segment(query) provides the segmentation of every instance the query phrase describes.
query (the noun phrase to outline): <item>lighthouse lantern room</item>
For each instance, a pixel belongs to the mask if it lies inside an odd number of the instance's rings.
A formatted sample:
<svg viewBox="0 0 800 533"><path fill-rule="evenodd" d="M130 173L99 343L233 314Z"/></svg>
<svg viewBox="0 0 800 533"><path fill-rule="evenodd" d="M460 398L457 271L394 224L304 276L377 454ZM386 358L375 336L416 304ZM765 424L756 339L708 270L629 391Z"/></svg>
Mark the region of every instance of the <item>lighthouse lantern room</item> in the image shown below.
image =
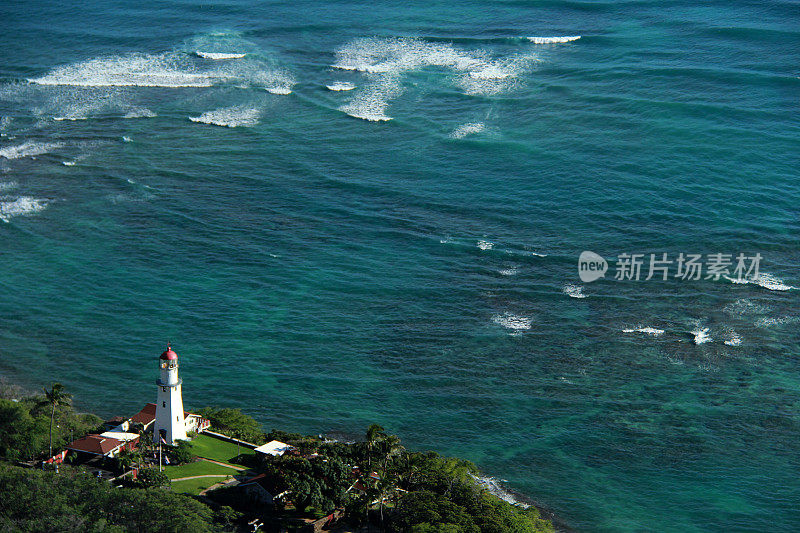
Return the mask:
<svg viewBox="0 0 800 533"><path fill-rule="evenodd" d="M153 440L158 443L160 438L169 445L175 445L177 440L186 440L187 438L182 398L182 381L179 377L178 372L179 363L177 355L168 344L167 350L162 353L159 359L160 371L160 376L156 383L158 389L156 407L156 415L153 432L154 436Z"/></svg>

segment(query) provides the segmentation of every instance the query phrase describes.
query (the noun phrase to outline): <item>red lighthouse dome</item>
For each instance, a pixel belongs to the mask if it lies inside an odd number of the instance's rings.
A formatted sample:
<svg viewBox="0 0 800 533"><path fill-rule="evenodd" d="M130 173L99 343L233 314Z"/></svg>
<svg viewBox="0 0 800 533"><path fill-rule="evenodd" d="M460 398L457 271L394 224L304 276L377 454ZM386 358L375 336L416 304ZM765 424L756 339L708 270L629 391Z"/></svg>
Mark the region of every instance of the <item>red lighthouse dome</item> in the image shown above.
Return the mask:
<svg viewBox="0 0 800 533"><path fill-rule="evenodd" d="M167 350L165 351L161 354L160 359L165 360L177 360L177 354L168 346Z"/></svg>

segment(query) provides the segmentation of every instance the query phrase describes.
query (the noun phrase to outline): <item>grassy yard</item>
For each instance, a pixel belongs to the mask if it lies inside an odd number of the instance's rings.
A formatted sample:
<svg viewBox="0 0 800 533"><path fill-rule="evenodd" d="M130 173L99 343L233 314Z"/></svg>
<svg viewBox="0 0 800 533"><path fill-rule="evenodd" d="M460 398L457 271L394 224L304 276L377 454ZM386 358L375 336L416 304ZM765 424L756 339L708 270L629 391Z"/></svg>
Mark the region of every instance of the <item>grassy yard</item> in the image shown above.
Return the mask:
<svg viewBox="0 0 800 533"><path fill-rule="evenodd" d="M223 462L230 463L233 458L237 456L237 445L229 442L206 435L200 434L191 441L193 453L198 456ZM254 454L255 452L247 447L239 446L239 454Z"/></svg>
<svg viewBox="0 0 800 533"><path fill-rule="evenodd" d="M222 477L218 478L202 478L173 482L172 485L172 491L178 493L184 493L192 495L196 495L207 488L226 479Z"/></svg>
<svg viewBox="0 0 800 533"><path fill-rule="evenodd" d="M198 461L177 466L168 466L164 467L164 471L170 479L180 478L194 476L214 474L228 474L233 475L238 472L234 469L206 461L198 460Z"/></svg>

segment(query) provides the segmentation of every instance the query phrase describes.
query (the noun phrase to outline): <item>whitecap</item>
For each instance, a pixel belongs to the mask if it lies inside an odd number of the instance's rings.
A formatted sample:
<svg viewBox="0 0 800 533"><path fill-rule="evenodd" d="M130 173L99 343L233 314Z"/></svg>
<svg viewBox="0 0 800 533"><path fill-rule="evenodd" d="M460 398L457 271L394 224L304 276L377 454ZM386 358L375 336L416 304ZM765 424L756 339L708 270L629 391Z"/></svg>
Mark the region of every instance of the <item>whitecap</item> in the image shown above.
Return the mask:
<svg viewBox="0 0 800 533"><path fill-rule="evenodd" d="M735 284L755 284L767 289L775 291L786 291L798 289L797 287L786 284L784 281L773 275L762 271L756 279L742 278L740 279L727 276L723 277Z"/></svg>
<svg viewBox="0 0 800 533"><path fill-rule="evenodd" d="M133 139L131 137L127 136L123 136L122 139L123 142L133 142Z"/></svg>
<svg viewBox="0 0 800 533"><path fill-rule="evenodd" d="M72 167L70 166L75 166L77 162L73 160L74 161L62 161L62 164L65 166Z"/></svg>
<svg viewBox="0 0 800 533"><path fill-rule="evenodd" d="M646 327L628 328L621 330L625 333L641 333L654 336L660 336L664 334L664 330L657 328L648 326Z"/></svg>
<svg viewBox="0 0 800 533"><path fill-rule="evenodd" d="M196 51L195 54L200 57L205 59L216 60L221 60L240 59L245 57L246 53L236 53L214 52L210 52Z"/></svg>
<svg viewBox="0 0 800 533"><path fill-rule="evenodd" d="M280 95L286 95L291 94L292 91L290 87L269 87L264 89L271 94Z"/></svg>
<svg viewBox="0 0 800 533"><path fill-rule="evenodd" d="M326 86L326 88L331 91L349 91L354 89L357 87L353 83L347 82L335 82Z"/></svg>
<svg viewBox="0 0 800 533"><path fill-rule="evenodd" d="M136 108L127 112L123 117L127 119L138 118L152 118L158 116L154 112L146 108Z"/></svg>
<svg viewBox="0 0 800 533"><path fill-rule="evenodd" d="M64 146L64 144L60 142L45 142L27 141L19 145L0 148L0 157L3 157L7 159L15 159L47 153L52 150L60 148Z"/></svg>
<svg viewBox="0 0 800 533"><path fill-rule="evenodd" d="M742 340L741 336L737 333L732 330L725 335L724 345L733 346L739 346L742 344Z"/></svg>
<svg viewBox="0 0 800 533"><path fill-rule="evenodd" d="M741 316L755 314L766 314L770 309L766 306L752 301L748 299L737 299L736 301L728 304L722 310L727 314L737 316Z"/></svg>
<svg viewBox="0 0 800 533"><path fill-rule="evenodd" d="M198 117L190 117L191 121L195 122L227 127L252 126L257 124L260 115L260 111L254 108L234 107L224 108L206 112Z"/></svg>
<svg viewBox="0 0 800 533"><path fill-rule="evenodd" d="M0 220L8 223L13 218L17 216L23 216L32 214L41 211L47 207L49 200L23 196L13 199L3 198L0 202Z"/></svg>
<svg viewBox="0 0 800 533"><path fill-rule="evenodd" d="M14 181L10 181L6 182L0 182L0 191L6 191L14 189L18 187L18 183Z"/></svg>
<svg viewBox="0 0 800 533"><path fill-rule="evenodd" d="M509 267L511 268L507 268L498 270L498 274L499 273L504 276L512 276L517 274L519 270L515 267Z"/></svg>
<svg viewBox="0 0 800 533"><path fill-rule="evenodd" d="M466 123L459 126L450 134L450 138L456 139L460 139L465 137L469 135L476 134L482 132L485 128L485 124L481 123Z"/></svg>
<svg viewBox="0 0 800 533"><path fill-rule="evenodd" d="M699 326L690 332L694 337L694 343L697 345L703 344L709 342L713 340L709 333L709 328L701 328Z"/></svg>
<svg viewBox="0 0 800 533"><path fill-rule="evenodd" d="M785 316L781 317L763 317L757 320L754 324L758 327L767 327L778 326L800 322L800 317L792 316Z"/></svg>
<svg viewBox="0 0 800 533"><path fill-rule="evenodd" d="M532 318L516 315L510 312L505 312L500 314L496 314L492 316L492 321L496 324L508 329L509 329L519 332L531 329L532 325Z"/></svg>
<svg viewBox="0 0 800 533"><path fill-rule="evenodd" d="M566 284L563 288L563 293L573 298L583 299L587 297L583 292L583 287L577 285L571 284Z"/></svg>
<svg viewBox="0 0 800 533"><path fill-rule="evenodd" d="M479 249L484 250L492 250L494 246L494 243L484 240L479 240L476 245Z"/></svg>
<svg viewBox="0 0 800 533"><path fill-rule="evenodd" d="M565 43L574 41L579 40L582 36L557 36L553 37L528 37L527 39L531 42L535 44L546 44Z"/></svg>
<svg viewBox="0 0 800 533"><path fill-rule="evenodd" d="M113 87L130 86L153 87L210 87L214 80L210 75L196 71L188 61L183 61L171 54L162 54L154 55L133 53L126 55L97 58L58 67L42 77L30 79L31 83L42 85L61 85L87 87Z"/></svg>

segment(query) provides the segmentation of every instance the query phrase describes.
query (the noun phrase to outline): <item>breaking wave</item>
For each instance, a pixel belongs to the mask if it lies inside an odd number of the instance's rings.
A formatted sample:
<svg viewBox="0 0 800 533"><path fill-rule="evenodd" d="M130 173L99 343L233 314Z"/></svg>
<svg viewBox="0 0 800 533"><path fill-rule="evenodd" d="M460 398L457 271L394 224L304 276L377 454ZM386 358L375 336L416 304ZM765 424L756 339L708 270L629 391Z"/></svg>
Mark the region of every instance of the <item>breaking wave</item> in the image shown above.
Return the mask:
<svg viewBox="0 0 800 533"><path fill-rule="evenodd" d="M49 200L39 199L24 196L13 199L3 198L0 202L0 220L7 223L14 217L28 215L41 211L47 207Z"/></svg>
<svg viewBox="0 0 800 533"><path fill-rule="evenodd" d="M713 340L709 333L709 327L701 328L699 326L690 332L694 337L694 344L699 345L710 342Z"/></svg>
<svg viewBox="0 0 800 533"><path fill-rule="evenodd" d="M484 123L467 123L459 126L450 134L450 137L454 139L460 139L465 137L469 135L476 134L484 131L485 127Z"/></svg>
<svg viewBox="0 0 800 533"><path fill-rule="evenodd" d="M573 298L583 299L587 297L583 292L583 287L576 285L572 284L568 284L563 287L563 293Z"/></svg>
<svg viewBox="0 0 800 533"><path fill-rule="evenodd" d="M349 104L339 109L349 114L369 120L389 120L386 110L391 100L402 94L403 88L400 82L403 75L409 72L431 67L438 67L456 74L454 84L470 95L492 95L511 89L521 73L527 72L535 57L530 54L497 59L482 50L472 51L460 49L449 43L431 42L415 38L361 38L353 41L336 52L336 59L332 66L338 69L364 73L371 83L360 91Z"/></svg>
<svg viewBox="0 0 800 533"><path fill-rule="evenodd" d="M230 108L223 108L203 113L198 117L190 117L189 119L194 122L226 127L252 126L257 124L260 115L260 111L254 108L232 107Z"/></svg>
<svg viewBox="0 0 800 533"><path fill-rule="evenodd" d="M491 477L481 477L472 475L473 479L481 486L487 489L493 495L509 503L526 509L530 507L530 505L519 501L507 490L500 484L504 481Z"/></svg>
<svg viewBox="0 0 800 533"><path fill-rule="evenodd" d="M335 82L326 86L326 88L331 91L349 91L355 89L356 87L355 85L349 82Z"/></svg>
<svg viewBox="0 0 800 533"><path fill-rule="evenodd" d="M496 314L492 316L492 321L496 324L508 329L509 329L519 332L531 329L532 325L532 318L516 315L510 312L505 312L500 314Z"/></svg>
<svg viewBox="0 0 800 533"><path fill-rule="evenodd" d="M751 279L743 278L741 279L723 276L728 280L735 284L755 284L767 289L775 291L786 291L798 289L797 287L786 284L784 281L773 275L768 273L760 273L757 279Z"/></svg>
<svg viewBox="0 0 800 533"><path fill-rule="evenodd" d="M664 334L664 330L657 328L648 326L648 327L629 328L621 330L625 333L641 333L654 336L660 336Z"/></svg>
<svg viewBox="0 0 800 533"><path fill-rule="evenodd" d="M247 55L244 53L235 53L215 52L211 52L195 51L195 54L199 57L206 59L215 60L221 60L240 59L245 57Z"/></svg>
<svg viewBox="0 0 800 533"><path fill-rule="evenodd" d="M548 44L565 43L574 41L579 40L582 36L556 36L552 37L528 37L527 40L535 44Z"/></svg>
<svg viewBox="0 0 800 533"><path fill-rule="evenodd" d="M65 145L60 142L43 142L27 141L19 145L0 148L0 156L10 160L29 156L33 156L43 154L55 149L61 148Z"/></svg>

